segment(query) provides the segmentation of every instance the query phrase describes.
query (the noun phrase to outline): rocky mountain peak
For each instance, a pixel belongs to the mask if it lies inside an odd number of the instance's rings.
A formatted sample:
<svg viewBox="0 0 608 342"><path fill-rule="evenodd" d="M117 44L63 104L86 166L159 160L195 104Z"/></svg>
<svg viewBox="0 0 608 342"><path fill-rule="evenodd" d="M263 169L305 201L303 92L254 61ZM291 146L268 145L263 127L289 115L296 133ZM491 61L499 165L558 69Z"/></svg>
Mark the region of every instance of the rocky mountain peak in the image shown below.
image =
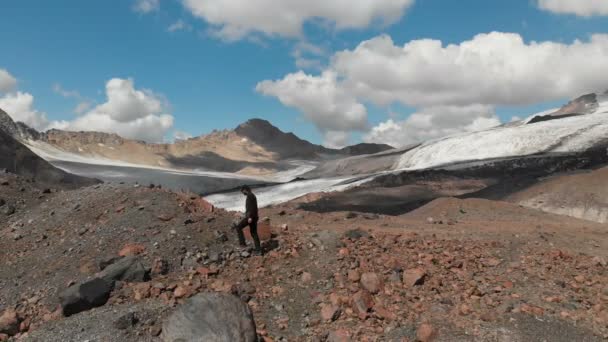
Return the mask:
<svg viewBox="0 0 608 342"><path fill-rule="evenodd" d="M4 111L0 108L0 130L4 131L14 138L21 140L35 140L39 139L39 133L25 124L21 122L16 122Z"/></svg>

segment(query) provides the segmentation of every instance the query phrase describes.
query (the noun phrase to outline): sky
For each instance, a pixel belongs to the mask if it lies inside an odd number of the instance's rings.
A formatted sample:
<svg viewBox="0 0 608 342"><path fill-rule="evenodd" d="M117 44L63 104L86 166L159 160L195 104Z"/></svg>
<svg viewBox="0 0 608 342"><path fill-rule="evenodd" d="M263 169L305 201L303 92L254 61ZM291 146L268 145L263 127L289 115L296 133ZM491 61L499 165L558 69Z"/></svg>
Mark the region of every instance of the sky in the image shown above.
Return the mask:
<svg viewBox="0 0 608 342"><path fill-rule="evenodd" d="M251 118L263 118L310 141L335 148L364 141L400 146L457 133L484 129L564 104L570 99L589 92L608 90L608 0L357 0L98 0L1 0L0 42L3 46L0 56L0 107L15 119L40 130L55 128L80 131L102 131L151 142L168 142L208 133L215 129L231 129Z"/></svg>

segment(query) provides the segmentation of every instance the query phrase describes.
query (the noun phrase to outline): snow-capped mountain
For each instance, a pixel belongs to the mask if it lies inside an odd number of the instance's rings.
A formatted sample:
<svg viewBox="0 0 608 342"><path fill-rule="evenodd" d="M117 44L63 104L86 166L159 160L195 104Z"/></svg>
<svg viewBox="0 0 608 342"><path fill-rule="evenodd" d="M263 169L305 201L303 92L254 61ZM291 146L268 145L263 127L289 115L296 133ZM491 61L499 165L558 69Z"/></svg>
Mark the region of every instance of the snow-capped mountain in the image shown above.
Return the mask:
<svg viewBox="0 0 608 342"><path fill-rule="evenodd" d="M560 109L535 114L516 125L501 126L487 130L457 135L431 141L424 143L418 147L406 152L399 158L394 166L394 170L416 170L442 166L458 163L526 156L538 154L563 153L578 153L597 146L608 144L608 95L589 94L569 103Z"/></svg>

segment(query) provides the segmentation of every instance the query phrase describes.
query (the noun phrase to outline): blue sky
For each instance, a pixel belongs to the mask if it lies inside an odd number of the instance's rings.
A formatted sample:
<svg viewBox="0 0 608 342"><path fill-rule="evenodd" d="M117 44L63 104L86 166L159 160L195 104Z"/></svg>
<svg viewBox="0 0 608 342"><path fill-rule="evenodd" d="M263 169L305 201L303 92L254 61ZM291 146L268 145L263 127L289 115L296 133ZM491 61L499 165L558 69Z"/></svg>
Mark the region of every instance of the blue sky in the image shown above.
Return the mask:
<svg viewBox="0 0 608 342"><path fill-rule="evenodd" d="M238 25L239 16L220 18L206 15L204 2L215 3L222 10L223 0L190 0L190 5L178 0L147 0L153 8L143 12L135 0L82 1L78 0L7 0L1 2L0 40L3 44L0 66L17 80L17 84L5 92L23 92L33 96L32 110L46 114L49 121L69 122L86 113L74 114L74 108L81 102L90 103L89 111L107 102L106 83L113 78L132 79L136 90L150 89L150 95L162 102L163 110L154 113L173 116L172 126L162 131L166 139L171 139L175 130L198 135L217 129L232 128L253 116L267 119L279 127L317 143L328 142L328 131L346 132L352 144L369 135L369 129L392 118L397 127L413 112L424 112L437 106L470 105L459 100L453 103L430 100L422 103L395 95L388 101L377 101L377 96L345 91L340 100L359 103L365 107L366 129L359 124L341 126L324 117L313 119L306 115L308 102L285 100L292 97L284 89L256 90L256 85L265 80L279 80L300 70L315 78L328 70L342 70L339 66L332 67L334 54L344 50L353 51L360 43L385 34L399 47L409 42L422 39L440 40L445 45L458 45L482 33L499 32L520 34L526 45L532 41L571 45L574 40L589 41L592 34L608 32L608 18L602 5L591 7L592 15L573 9L542 8L536 0L481 0L447 1L431 0L405 1L396 19L378 15L368 24L356 24L347 28L340 27L340 20L330 14L325 18L303 16L302 32L295 35L278 30L268 33L263 25L258 29L246 19L249 30L235 38L223 36L217 31L229 25ZM572 96L579 95L598 82L577 80L578 84L540 96L520 100L488 102L484 99L466 97L470 104L481 102L504 122L516 115L521 116L562 103ZM308 54L315 66L297 66L293 53L303 41L321 51ZM351 84L363 81L344 71L335 82L351 79ZM183 28L171 32L168 28L179 21ZM460 129L457 124L444 132ZM338 87L353 88L345 83ZM336 115L329 110L324 116ZM605 0L585 0L597 3Z"/></svg>

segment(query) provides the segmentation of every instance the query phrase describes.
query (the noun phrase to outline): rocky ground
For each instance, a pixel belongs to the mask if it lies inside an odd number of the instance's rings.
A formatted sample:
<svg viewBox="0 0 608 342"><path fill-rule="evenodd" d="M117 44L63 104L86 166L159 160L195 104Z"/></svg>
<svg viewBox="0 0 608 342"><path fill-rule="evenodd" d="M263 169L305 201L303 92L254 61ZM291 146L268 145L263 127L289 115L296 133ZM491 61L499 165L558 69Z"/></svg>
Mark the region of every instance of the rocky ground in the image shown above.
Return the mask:
<svg viewBox="0 0 608 342"><path fill-rule="evenodd" d="M12 174L0 174L0 329L0 341L163 341L163 324L175 309L195 294L212 292L234 294L251 307L259 337L265 341L600 341L608 339L608 230L601 224L543 212L509 203L488 200L441 198L400 217L350 212L315 213L297 209L297 202L260 210L267 219L261 226L266 255L253 257L250 250L236 248L236 237L229 227L236 214L214 209L198 197L150 186L103 184L70 191L40 188ZM96 294L95 298L66 297L73 289ZM93 308L75 313L86 298ZM116 272L128 260L128 266Z"/></svg>

